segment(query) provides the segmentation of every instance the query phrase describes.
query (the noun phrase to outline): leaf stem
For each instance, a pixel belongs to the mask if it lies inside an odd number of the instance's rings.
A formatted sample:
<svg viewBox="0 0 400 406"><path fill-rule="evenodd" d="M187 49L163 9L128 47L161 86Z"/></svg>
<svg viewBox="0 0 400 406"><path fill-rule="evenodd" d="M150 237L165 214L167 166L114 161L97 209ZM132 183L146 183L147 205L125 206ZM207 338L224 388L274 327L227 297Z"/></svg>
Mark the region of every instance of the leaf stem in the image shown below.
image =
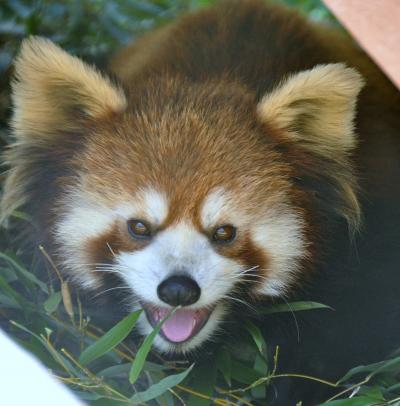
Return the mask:
<svg viewBox="0 0 400 406"><path fill-rule="evenodd" d="M210 400L216 405L223 406L231 405L236 406L236 404L226 400L219 398L214 398L196 391L190 388L181 385L177 385L175 386L185 392L189 393L193 395L203 399Z"/></svg>
<svg viewBox="0 0 400 406"><path fill-rule="evenodd" d="M61 351L73 364L81 370L95 383L100 387L106 391L106 393L112 394L120 398L118 399L124 401L129 401L129 398L119 392L99 378L94 374L87 368L82 365L64 348L62 348Z"/></svg>
<svg viewBox="0 0 400 406"><path fill-rule="evenodd" d="M310 380L321 383L334 388L338 388L339 384L335 383L319 378L312 376L301 374L291 373L286 374L280 374L270 375L261 378L254 382L250 385L246 387L228 391L228 393L232 393L243 392L250 390L257 386L276 378L298 378Z"/></svg>
<svg viewBox="0 0 400 406"><path fill-rule="evenodd" d="M360 382L351 386L336 394L327 400L327 402L329 402L336 399L345 394L352 391L362 385L366 383L371 379L372 375L368 375L367 377ZM339 386L339 384L336 385Z"/></svg>

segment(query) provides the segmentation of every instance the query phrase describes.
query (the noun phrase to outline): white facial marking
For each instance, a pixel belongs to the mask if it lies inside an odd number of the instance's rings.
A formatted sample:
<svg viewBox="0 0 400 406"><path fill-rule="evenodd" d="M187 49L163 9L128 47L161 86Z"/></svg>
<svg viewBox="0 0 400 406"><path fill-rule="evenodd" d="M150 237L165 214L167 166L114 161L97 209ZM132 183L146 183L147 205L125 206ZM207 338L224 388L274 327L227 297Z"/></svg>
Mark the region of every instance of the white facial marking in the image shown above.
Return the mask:
<svg viewBox="0 0 400 406"><path fill-rule="evenodd" d="M284 295L289 285L299 268L299 262L307 253L303 235L304 221L300 216L292 212L288 212L273 216L270 215L252 229L252 236L255 243L260 247L265 250L270 260L269 269L269 275L259 289L259 293L264 295L277 296Z"/></svg>
<svg viewBox="0 0 400 406"><path fill-rule="evenodd" d="M269 276L260 286L258 293L271 296L279 296L285 293L299 268L299 262L306 253L303 231L304 221L300 216L287 207L283 206L279 208L269 208L267 213L257 218L249 217L243 212L238 209L233 198L230 193L221 188L216 188L205 199L201 212L201 221L204 228L213 227L226 221L234 225L240 232L241 228L247 229L254 224L251 230L251 235L255 244L265 252L270 261L268 272Z"/></svg>
<svg viewBox="0 0 400 406"><path fill-rule="evenodd" d="M163 223L166 218L168 214L168 202L165 194L158 192L153 189L146 189L142 195L143 197L143 206L148 219L151 223L159 225Z"/></svg>
<svg viewBox="0 0 400 406"><path fill-rule="evenodd" d="M160 283L170 276L177 273L185 273L195 280L201 288L200 299L188 308L199 309L213 305L230 293L237 279L234 275L238 275L242 267L234 261L218 254L212 247L209 239L197 231L194 226L186 222L182 222L159 233L149 245L141 250L128 253L121 253L117 255L119 267L125 281L132 289L140 300L161 307L171 307L159 299L157 295L157 288ZM196 347L214 330L222 313L222 305L219 305L212 313L209 320L200 332L188 342L184 344L186 350ZM142 317L139 321L139 325L142 330L147 332L150 328L146 317ZM165 342L158 348L173 348L160 336L157 342Z"/></svg>
<svg viewBox="0 0 400 406"><path fill-rule="evenodd" d="M165 194L157 191L151 188L147 188L142 190L139 190L134 199L118 205L114 210L114 213L126 220L134 218L139 218L147 221L155 225L161 225L168 215L168 202Z"/></svg>
<svg viewBox="0 0 400 406"><path fill-rule="evenodd" d="M192 277L199 285L202 290L200 300L189 307L200 308L211 305L228 293L232 285L226 282L226 277L233 272L237 271L241 268L236 262L220 255L213 249L208 239L197 231L192 225L182 222L159 233L149 245L143 249L133 252L123 252L117 255L118 261L124 274L124 278L127 283L141 299L159 306L169 307L157 297L157 286L165 279L171 275L178 273L184 273Z"/></svg>
<svg viewBox="0 0 400 406"><path fill-rule="evenodd" d="M202 226L206 229L212 226L215 226L223 214L227 209L227 198L222 188L218 188L209 194L206 198L203 204L201 212L201 220Z"/></svg>
<svg viewBox="0 0 400 406"><path fill-rule="evenodd" d="M155 340L156 347L163 351L189 352L219 331L225 315L228 309L229 297L236 283L240 281L243 264L218 254L207 237L198 231L190 221L182 221L155 235L151 242L142 249L132 252L121 252L116 254L116 265L127 285L131 288L138 300L161 307L171 307L158 298L157 288L160 283L170 276L177 273L185 273L196 281L200 287L201 293L199 300L188 307L195 309L215 306L207 322L199 332L187 342L173 345L160 335ZM287 206L282 206L278 209L268 208L268 213L254 217L238 208L234 198L225 189L219 188L212 191L206 198L201 209L201 225L206 229L228 222L241 230L250 231L253 241L269 258L268 276L259 287L258 294L276 296L284 295L299 268L300 261L307 253L303 232L304 224L302 217ZM162 224L168 214L168 201L164 194L149 188L143 190L131 201L126 198L124 203L111 207L80 192L71 192L64 202L63 215L56 227L54 235L59 247L59 253L64 260L63 264L84 287L91 288L96 287L97 281L90 271L95 268L88 266L88 254L85 250L85 243L108 232L116 221L124 221L134 218L144 219L156 225ZM138 326L142 334L147 334L153 329L144 313L139 319ZM133 308L140 308L140 303L135 302Z"/></svg>
<svg viewBox="0 0 400 406"><path fill-rule="evenodd" d="M217 188L212 191L209 194L205 199L201 209L200 217L202 226L206 229L220 225L223 222L228 222L235 225L241 224L244 220L244 213L240 212L234 202L233 196L228 192L222 188Z"/></svg>
<svg viewBox="0 0 400 406"><path fill-rule="evenodd" d="M84 244L89 240L100 236L108 231L115 221L115 213L110 209L88 199L76 192L70 194L68 198L64 203L64 214L56 225L54 233L54 238L59 247L58 251L63 261L63 266L72 272L72 276L86 288L93 288L97 287L98 281L88 270L88 258L83 248ZM89 269L94 269L94 266Z"/></svg>
<svg viewBox="0 0 400 406"><path fill-rule="evenodd" d="M127 201L114 207L109 207L102 203L79 191L71 191L63 203L63 215L55 227L54 237L59 247L59 252L63 260L63 266L71 271L76 280L88 288L95 288L99 282L88 270L88 260L84 248L85 244L92 239L99 237L109 231L116 221L126 221L132 218L144 218L152 223L157 225L162 223L168 214L168 205L165 195L153 189L149 188L139 192L131 201ZM94 264L89 270L94 269Z"/></svg>

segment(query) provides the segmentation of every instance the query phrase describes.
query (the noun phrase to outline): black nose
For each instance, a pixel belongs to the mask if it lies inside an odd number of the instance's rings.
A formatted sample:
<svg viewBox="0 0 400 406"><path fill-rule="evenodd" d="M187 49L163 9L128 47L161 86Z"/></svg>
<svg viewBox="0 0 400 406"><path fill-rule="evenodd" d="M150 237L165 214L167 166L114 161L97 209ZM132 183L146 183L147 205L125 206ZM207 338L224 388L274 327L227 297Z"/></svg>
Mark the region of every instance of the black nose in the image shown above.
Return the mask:
<svg viewBox="0 0 400 406"><path fill-rule="evenodd" d="M186 306L190 305L194 303L200 298L201 290L199 286L194 280L189 277L181 275L175 275L177 276L172 276L165 280L158 286L157 291L158 297L164 302L172 306L177 306L179 305Z"/></svg>

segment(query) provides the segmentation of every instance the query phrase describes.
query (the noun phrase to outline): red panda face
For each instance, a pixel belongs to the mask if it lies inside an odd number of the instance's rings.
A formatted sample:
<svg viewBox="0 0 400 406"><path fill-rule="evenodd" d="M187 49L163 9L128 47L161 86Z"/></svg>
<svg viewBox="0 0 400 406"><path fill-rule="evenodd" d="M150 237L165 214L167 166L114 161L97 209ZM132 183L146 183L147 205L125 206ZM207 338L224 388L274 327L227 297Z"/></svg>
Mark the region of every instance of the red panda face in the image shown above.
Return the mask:
<svg viewBox="0 0 400 406"><path fill-rule="evenodd" d="M292 76L259 101L246 89L228 80L196 84L180 77L154 78L125 92L91 68L44 40L34 39L25 43L16 64L17 80L14 86L14 134L17 140L8 153L11 170L7 180L2 205L4 217L16 208L43 199L40 209L31 209L33 217L47 220L41 226L54 246L53 254L64 271L84 288L107 290L105 274L117 275L128 294L131 309L144 308L138 327L145 334L175 306L182 306L164 325L154 344L162 351L187 352L197 347L217 332L232 304L251 298L284 295L305 273L304 263L313 261L315 236L318 227L314 219L317 215L345 217L352 225L357 223L359 213L348 154L355 143L352 127L355 99L362 83L358 73L339 64L321 66Z"/></svg>
<svg viewBox="0 0 400 406"><path fill-rule="evenodd" d="M195 94L199 89L187 88L172 96L178 90L169 88L164 91L181 107L180 97L187 100L184 109L166 105L165 110L153 111L138 104L130 111L115 117L113 123L96 125L90 130L85 147L75 157L76 179L57 201L54 237L63 266L81 284L89 288L107 289L103 282L104 272L116 273L131 293L132 307L146 309L138 324L142 332L148 334L156 322L177 304L183 306L163 327L161 336L156 339L156 346L165 351L189 351L203 342L217 331L232 303L243 300L237 289L245 282L248 296L283 295L291 285L307 252L304 213L292 200L293 187L289 180L290 168L275 149L273 140L268 140L265 129L245 117L251 109L248 98L241 94L223 108L207 110L214 98L226 97L222 88L209 91L205 102Z"/></svg>

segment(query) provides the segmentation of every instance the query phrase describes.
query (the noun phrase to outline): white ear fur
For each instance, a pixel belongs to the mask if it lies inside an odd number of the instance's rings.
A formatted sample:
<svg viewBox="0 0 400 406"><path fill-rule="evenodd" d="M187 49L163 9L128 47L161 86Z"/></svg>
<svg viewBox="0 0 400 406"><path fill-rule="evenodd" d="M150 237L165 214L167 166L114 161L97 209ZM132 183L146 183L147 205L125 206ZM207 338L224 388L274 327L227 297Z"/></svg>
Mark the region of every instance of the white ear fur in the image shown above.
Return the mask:
<svg viewBox="0 0 400 406"><path fill-rule="evenodd" d="M300 72L289 77L270 93L264 96L258 106L258 114L262 121L267 121L274 124L281 129L295 141L305 141L313 151L325 155L338 150L349 150L356 145L356 138L353 131L356 102L357 96L364 84L364 80L356 70L347 67L343 64L318 65L312 69Z"/></svg>
<svg viewBox="0 0 400 406"><path fill-rule="evenodd" d="M14 134L17 138L26 136L35 137L44 137L58 129L64 129L73 124L73 120L70 116L71 112L78 110L90 117L97 117L112 111L122 111L126 105L126 99L122 90L110 82L108 78L101 75L95 68L91 67L76 57L70 55L49 40L38 37L31 37L23 41L21 50L15 62L15 80L13 84L13 97L14 111L13 122Z"/></svg>

